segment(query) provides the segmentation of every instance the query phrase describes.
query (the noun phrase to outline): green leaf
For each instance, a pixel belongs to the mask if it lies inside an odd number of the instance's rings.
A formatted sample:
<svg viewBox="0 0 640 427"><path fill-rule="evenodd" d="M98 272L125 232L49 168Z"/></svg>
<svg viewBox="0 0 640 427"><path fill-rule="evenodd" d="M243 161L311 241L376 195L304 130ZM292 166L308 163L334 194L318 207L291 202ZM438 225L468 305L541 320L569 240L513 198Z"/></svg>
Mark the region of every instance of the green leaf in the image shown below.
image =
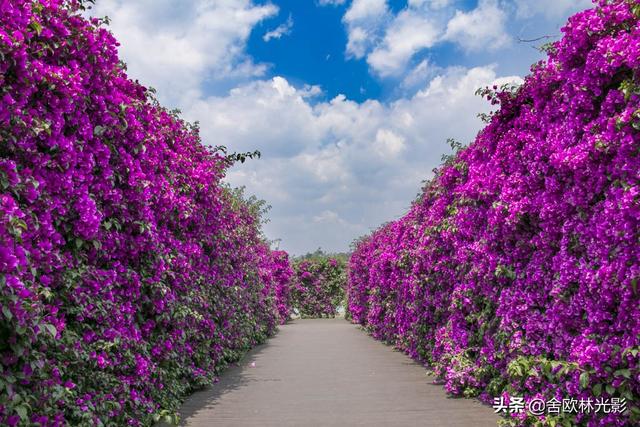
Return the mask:
<svg viewBox="0 0 640 427"><path fill-rule="evenodd" d="M43 324L43 327L55 338L57 334L57 330L55 326L51 324Z"/></svg>
<svg viewBox="0 0 640 427"><path fill-rule="evenodd" d="M3 173L1 174L0 175L0 184L3 190L6 190L9 186L10 185L8 180L5 174Z"/></svg>
<svg viewBox="0 0 640 427"><path fill-rule="evenodd" d="M9 308L9 307L3 305L2 308L2 312L7 319L7 320L11 320L13 317L13 315Z"/></svg>
<svg viewBox="0 0 640 427"><path fill-rule="evenodd" d="M617 369L614 373L615 376L622 376L626 378L630 378L631 374L630 370L628 369L619 369L618 371Z"/></svg>
<svg viewBox="0 0 640 427"><path fill-rule="evenodd" d="M16 407L15 410L16 412L23 421L27 421L28 419L28 413L27 408L23 406L18 406L20 407Z"/></svg>
<svg viewBox="0 0 640 427"><path fill-rule="evenodd" d="M579 378L579 382L582 389L585 389L587 386L589 382L589 373L585 371L586 372L582 372Z"/></svg>
<svg viewBox="0 0 640 427"><path fill-rule="evenodd" d="M105 127L98 125L94 127L94 136L100 137L105 133L106 129Z"/></svg>
<svg viewBox="0 0 640 427"><path fill-rule="evenodd" d="M21 219L17 218L12 218L12 223L13 223L15 227L22 228L23 230L27 230L27 225L25 221Z"/></svg>
<svg viewBox="0 0 640 427"><path fill-rule="evenodd" d="M601 395L602 391L602 384L598 383L599 384L595 384L592 388L593 393L595 397L599 397Z"/></svg>
<svg viewBox="0 0 640 427"><path fill-rule="evenodd" d="M173 413L174 414L170 414L164 415L163 420L167 423L173 425L178 425L179 421L179 417L177 414Z"/></svg>
<svg viewBox="0 0 640 427"><path fill-rule="evenodd" d="M613 395L615 393L615 389L611 384L607 384L605 387L606 392L610 395Z"/></svg>
<svg viewBox="0 0 640 427"><path fill-rule="evenodd" d="M40 36L42 31L42 25L36 21L32 21L29 26L38 36Z"/></svg>

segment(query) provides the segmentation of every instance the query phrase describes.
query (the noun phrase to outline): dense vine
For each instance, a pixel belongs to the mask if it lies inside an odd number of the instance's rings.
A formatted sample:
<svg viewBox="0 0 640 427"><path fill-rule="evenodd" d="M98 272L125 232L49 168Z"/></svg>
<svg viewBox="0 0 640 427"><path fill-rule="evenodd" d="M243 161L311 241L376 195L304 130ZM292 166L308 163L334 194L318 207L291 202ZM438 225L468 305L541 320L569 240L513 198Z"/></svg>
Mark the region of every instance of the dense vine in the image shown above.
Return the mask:
<svg viewBox="0 0 640 427"><path fill-rule="evenodd" d="M254 204L220 183L230 162L248 156L230 157L219 149L208 150L199 142L198 129L160 106L146 88L128 78L116 50L117 42L100 20L82 18L79 2L54 0L15 0L0 2L0 356L0 425L147 425L162 417L171 418L182 398L194 388L213 382L221 368L273 333L288 314L286 292L291 271L286 254L272 252L259 233L260 222Z"/></svg>
<svg viewBox="0 0 640 427"><path fill-rule="evenodd" d="M483 92L499 108L473 143L443 165L404 218L387 224L359 242L351 258L348 290L349 308L354 320L366 326L378 339L388 340L433 368L451 394L470 396L517 396L549 398L626 398L628 409L624 414L567 413L535 419L524 412L512 415L514 424L544 422L553 425L632 425L640 419L637 399L640 394L640 296L637 283L640 275L640 7L634 1L600 1L595 8L571 16L563 31L565 36L550 47L548 60L535 64L521 88L508 90L488 89Z"/></svg>

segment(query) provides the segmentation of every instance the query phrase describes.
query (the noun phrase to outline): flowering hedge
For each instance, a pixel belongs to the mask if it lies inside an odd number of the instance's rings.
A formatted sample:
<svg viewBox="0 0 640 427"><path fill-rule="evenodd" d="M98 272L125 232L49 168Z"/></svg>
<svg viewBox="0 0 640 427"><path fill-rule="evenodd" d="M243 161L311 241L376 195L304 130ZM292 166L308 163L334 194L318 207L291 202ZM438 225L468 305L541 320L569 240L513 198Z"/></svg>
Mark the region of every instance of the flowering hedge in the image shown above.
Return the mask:
<svg viewBox="0 0 640 427"><path fill-rule="evenodd" d="M274 294L276 309L279 316L279 321L282 325L289 319L292 313L291 289L293 285L294 270L289 260L288 254L284 251L271 251L271 262L267 267L266 271L272 278L273 296Z"/></svg>
<svg viewBox="0 0 640 427"><path fill-rule="evenodd" d="M335 257L324 255L317 255L300 259L294 262L295 277L292 288L292 305L302 317L335 317L338 313L338 308L345 305L345 289L346 283L345 268L346 260L341 257Z"/></svg>
<svg viewBox="0 0 640 427"><path fill-rule="evenodd" d="M593 9L574 15L563 29L564 38L550 46L548 60L535 64L522 86L498 91L487 89L482 92L499 108L473 143L443 165L404 218L387 224L359 242L349 262L348 305L354 321L366 326L376 338L387 340L433 368L451 394L485 398L517 396L549 398L626 398L628 410L625 414L567 414L537 419L524 413L513 415L512 424L579 425L637 425L639 421L640 292L637 285L640 274L640 7L634 1L602 1Z"/></svg>
<svg viewBox="0 0 640 427"><path fill-rule="evenodd" d="M170 418L183 396L193 389L212 382L219 371L249 348L272 334L286 312L286 300L281 288L287 286L290 273L286 253L272 253L262 239L254 205L219 183L230 163L220 150L207 150L200 142L197 129L157 104L144 86L127 78L123 64L118 60L115 38L96 19L89 21L79 15L79 2L52 0L9 0L0 2L0 425L147 425L162 417Z"/></svg>

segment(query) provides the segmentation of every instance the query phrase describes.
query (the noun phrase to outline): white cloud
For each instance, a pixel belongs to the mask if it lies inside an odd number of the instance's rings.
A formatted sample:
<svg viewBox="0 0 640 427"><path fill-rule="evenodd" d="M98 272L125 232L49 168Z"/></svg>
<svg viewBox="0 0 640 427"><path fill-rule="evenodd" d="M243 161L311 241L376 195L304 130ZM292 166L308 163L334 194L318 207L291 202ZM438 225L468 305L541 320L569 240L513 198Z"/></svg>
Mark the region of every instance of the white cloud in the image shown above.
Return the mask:
<svg viewBox="0 0 640 427"><path fill-rule="evenodd" d="M323 92L320 86L318 85L313 85L305 84L303 88L299 89L298 90L298 91L302 97L306 99L309 98L309 99L314 98L322 94Z"/></svg>
<svg viewBox="0 0 640 427"><path fill-rule="evenodd" d="M387 5L386 0L353 0L353 1L343 17L343 21L346 25L348 38L346 52L348 57L362 58L370 47L375 43L380 36L380 32L384 26L385 21L389 19L389 11Z"/></svg>
<svg viewBox="0 0 640 427"><path fill-rule="evenodd" d="M186 99L200 96L200 88L203 82L228 79L245 80L263 75L266 69L264 65L254 63L244 52L244 47L253 27L263 20L277 14L278 8L271 4L255 5L249 0L220 0L213 2L205 0L195 0L186 7L180 2L149 0L130 1L126 0L98 1L91 14L95 16L109 16L112 22L110 29L122 43L120 53L126 60L130 77L143 79L144 83L158 89L161 99L171 105L180 105Z"/></svg>
<svg viewBox="0 0 640 427"><path fill-rule="evenodd" d="M355 22L377 17L386 13L388 9L387 7L386 0L354 0L344 16L345 22Z"/></svg>
<svg viewBox="0 0 640 427"><path fill-rule="evenodd" d="M210 97L196 100L184 111L191 119L200 121L206 143L213 145L220 144L226 145L234 151L251 151L260 146L263 150L263 154L272 157L288 157L299 154L308 145L318 138L313 119L312 108L305 99L309 91L298 91L283 78L277 76L271 80L254 82L231 90L227 97ZM207 131L215 128L215 132Z"/></svg>
<svg viewBox="0 0 640 427"><path fill-rule="evenodd" d="M432 64L426 59L424 59L416 66L409 72L403 80L400 86L404 89L411 89L425 84L434 74L439 68L433 64Z"/></svg>
<svg viewBox="0 0 640 427"><path fill-rule="evenodd" d="M432 46L439 40L439 31L435 23L427 17L410 10L405 10L398 15L387 29L383 42L368 55L367 62L379 75L384 76L396 75L404 71L413 55L422 50Z"/></svg>
<svg viewBox="0 0 640 427"><path fill-rule="evenodd" d="M455 16L448 22L444 39L456 42L464 48L468 50L494 50L509 44L510 40L505 28L506 14L499 6L495 0L480 0L479 4L477 8L469 12L456 11Z"/></svg>
<svg viewBox="0 0 640 427"><path fill-rule="evenodd" d="M467 12L454 9L452 0L409 0L406 7L394 15L389 9L385 0L354 0L342 19L347 29L348 38L346 50L347 56L359 59L365 57L372 71L380 77L405 77L418 53L426 51L445 41L450 41L459 45L469 51L490 51L507 46L511 41L506 29L507 13L496 0L481 0L476 8Z"/></svg>
<svg viewBox="0 0 640 427"><path fill-rule="evenodd" d="M409 0L407 4L411 7L418 8L427 6L435 10L444 8L448 6L452 3L452 0Z"/></svg>
<svg viewBox="0 0 640 427"><path fill-rule="evenodd" d="M362 58L365 54L367 48L367 44L371 44L370 36L366 30L361 27L355 26L349 29L348 34L348 40L346 50L348 54L356 58Z"/></svg>
<svg viewBox="0 0 640 427"><path fill-rule="evenodd" d="M374 149L379 156L383 158L396 158L406 147L404 138L387 129L378 129L375 140Z"/></svg>
<svg viewBox="0 0 640 427"><path fill-rule="evenodd" d="M318 5L323 6L336 6L344 4L346 0L318 0Z"/></svg>
<svg viewBox="0 0 640 427"><path fill-rule="evenodd" d="M348 225L348 223L341 218L337 213L331 210L326 210L315 216L311 219L315 223L331 223L343 225Z"/></svg>
<svg viewBox="0 0 640 427"><path fill-rule="evenodd" d="M185 112L189 119L200 119L203 142L210 144L226 144L232 151L260 150L263 158L236 166L229 172L228 179L233 185L246 185L249 191L272 204L271 222L266 225L267 236L284 237L282 248L298 253L320 246L329 250L344 250L349 241L383 222L402 214L419 190L422 180L430 176L432 168L439 163L441 154L446 151L446 140L449 136L468 143L482 125L476 114L489 108L488 104L473 94L477 88L498 81L519 80L515 77L498 78L493 66L468 69L454 68L443 70L411 98L403 98L386 105L374 100L358 103L339 96L327 102L309 103L305 94L309 88L296 88L283 78L254 82L235 89L226 96L202 99Z"/></svg>
<svg viewBox="0 0 640 427"><path fill-rule="evenodd" d="M593 5L592 0L538 0L534 1L528 0L515 0L515 4L518 17L524 18L539 14L546 16L548 18L557 19L572 13L592 7Z"/></svg>
<svg viewBox="0 0 640 427"><path fill-rule="evenodd" d="M290 14L286 22L280 25L273 30L269 31L263 35L263 39L266 43L273 39L279 39L284 36L290 34L293 27L293 20Z"/></svg>

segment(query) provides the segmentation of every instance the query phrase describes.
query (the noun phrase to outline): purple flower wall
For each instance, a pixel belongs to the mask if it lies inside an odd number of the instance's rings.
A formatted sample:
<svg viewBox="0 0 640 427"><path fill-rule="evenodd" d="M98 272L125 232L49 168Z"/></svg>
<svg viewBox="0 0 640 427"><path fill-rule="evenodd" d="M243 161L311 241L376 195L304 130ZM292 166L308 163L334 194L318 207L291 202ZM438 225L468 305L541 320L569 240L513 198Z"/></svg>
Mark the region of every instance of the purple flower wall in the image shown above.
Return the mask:
<svg viewBox="0 0 640 427"><path fill-rule="evenodd" d="M273 290L274 301L279 318L279 323L284 324L290 317L292 313L292 300L291 291L293 284L294 271L290 262L287 252L283 251L271 251L271 257L266 259L270 260L266 267L265 271L270 278L271 287Z"/></svg>
<svg viewBox="0 0 640 427"><path fill-rule="evenodd" d="M315 255L308 258L298 259L294 263L295 276L292 283L291 296L291 306L297 310L300 316L317 318L326 317L335 317L338 313L338 307L344 306L346 281L345 272L345 260L341 257L335 257L324 255Z"/></svg>
<svg viewBox="0 0 640 427"><path fill-rule="evenodd" d="M260 235L259 222L252 204L219 183L230 163L220 150L208 150L201 144L196 128L160 106L146 88L128 78L116 52L117 42L100 21L81 18L78 2L53 0L33 1L0 1L0 253L0 425L148 425L161 417L171 418L182 397L195 388L212 383L219 371L249 348L269 337L288 314L288 283L292 272L285 252L272 253Z"/></svg>
<svg viewBox="0 0 640 427"><path fill-rule="evenodd" d="M373 336L392 343L434 369L450 394L488 398L501 395L552 398L626 398L629 410L624 414L590 414L547 416L546 420L514 414L511 424L531 424L542 421L554 425L631 425L639 422L640 292L637 285L640 274L640 7L634 1L600 1L596 8L574 15L563 29L564 37L549 47L549 59L533 66L522 87L482 91L499 109L473 143L441 167L406 216L386 225L359 242L349 262L348 308L355 322L365 325Z"/></svg>

